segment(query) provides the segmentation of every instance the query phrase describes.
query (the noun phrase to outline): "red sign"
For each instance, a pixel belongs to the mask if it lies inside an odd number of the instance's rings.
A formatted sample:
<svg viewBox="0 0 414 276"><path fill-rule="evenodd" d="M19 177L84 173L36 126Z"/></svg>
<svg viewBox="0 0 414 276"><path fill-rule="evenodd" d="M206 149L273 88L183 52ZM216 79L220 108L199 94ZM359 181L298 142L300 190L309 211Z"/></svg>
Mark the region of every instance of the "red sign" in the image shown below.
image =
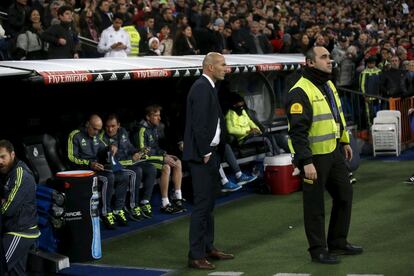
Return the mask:
<svg viewBox="0 0 414 276"><path fill-rule="evenodd" d="M255 67L257 67L257 71L278 71L283 69L283 65L281 64L276 63L274 64L260 64Z"/></svg>
<svg viewBox="0 0 414 276"><path fill-rule="evenodd" d="M159 69L145 69L141 70L138 70L132 71L133 77L133 79L140 79L157 78L161 78L170 77L172 74L171 70Z"/></svg>
<svg viewBox="0 0 414 276"><path fill-rule="evenodd" d="M86 71L57 71L55 72L40 72L40 74L43 78L46 85L51 84L70 83L89 82L93 81L92 80L92 74Z"/></svg>

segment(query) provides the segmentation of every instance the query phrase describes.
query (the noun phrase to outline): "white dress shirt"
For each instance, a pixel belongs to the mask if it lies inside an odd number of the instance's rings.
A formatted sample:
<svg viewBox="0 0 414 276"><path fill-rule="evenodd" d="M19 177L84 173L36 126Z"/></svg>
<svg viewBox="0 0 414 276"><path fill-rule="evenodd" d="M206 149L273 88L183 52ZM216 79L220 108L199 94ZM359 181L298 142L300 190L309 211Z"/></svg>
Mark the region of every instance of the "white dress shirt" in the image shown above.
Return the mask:
<svg viewBox="0 0 414 276"><path fill-rule="evenodd" d="M221 127L220 126L220 118L218 118L217 126L215 134L213 139L210 144L211 147L217 146L220 142ZM215 88L215 84L210 77L205 74L202 75L207 78L213 88ZM209 153L204 156L208 156L212 154L213 153Z"/></svg>

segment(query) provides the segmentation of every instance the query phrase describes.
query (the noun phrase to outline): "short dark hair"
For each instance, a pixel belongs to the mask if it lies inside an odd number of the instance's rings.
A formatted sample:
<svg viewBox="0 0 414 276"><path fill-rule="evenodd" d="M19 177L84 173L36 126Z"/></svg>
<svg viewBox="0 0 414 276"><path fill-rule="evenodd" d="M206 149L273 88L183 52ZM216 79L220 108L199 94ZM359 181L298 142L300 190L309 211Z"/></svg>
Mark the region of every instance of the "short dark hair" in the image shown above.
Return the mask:
<svg viewBox="0 0 414 276"><path fill-rule="evenodd" d="M72 7L65 5L64 5L60 7L59 8L57 12L58 16L62 16L66 11L73 11Z"/></svg>
<svg viewBox="0 0 414 276"><path fill-rule="evenodd" d="M111 21L115 21L115 19L119 19L122 20L123 23L125 20L125 15L121 13L116 13L114 14L113 15L113 20Z"/></svg>
<svg viewBox="0 0 414 276"><path fill-rule="evenodd" d="M315 59L316 55L314 49L316 47L312 47L306 51L305 56L306 63L307 63L309 59L311 61L315 61Z"/></svg>
<svg viewBox="0 0 414 276"><path fill-rule="evenodd" d="M106 122L113 120L116 120L118 124L120 122L119 117L117 114L113 113L112 113L108 115L106 119Z"/></svg>
<svg viewBox="0 0 414 276"><path fill-rule="evenodd" d="M162 110L162 107L160 105L154 104L153 105L147 106L145 109L145 115L148 116L152 114Z"/></svg>
<svg viewBox="0 0 414 276"><path fill-rule="evenodd" d="M0 141L0 148L4 148L10 153L14 151L14 147L12 143L8 140L3 139L1 140Z"/></svg>

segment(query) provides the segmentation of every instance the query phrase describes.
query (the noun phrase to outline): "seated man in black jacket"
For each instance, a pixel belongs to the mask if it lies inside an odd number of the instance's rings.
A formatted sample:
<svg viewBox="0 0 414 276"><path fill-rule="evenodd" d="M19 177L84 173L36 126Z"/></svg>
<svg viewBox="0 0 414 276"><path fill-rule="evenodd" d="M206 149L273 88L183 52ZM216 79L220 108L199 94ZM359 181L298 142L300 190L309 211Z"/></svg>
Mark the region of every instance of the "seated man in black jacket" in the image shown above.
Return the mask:
<svg viewBox="0 0 414 276"><path fill-rule="evenodd" d="M13 144L6 140L0 140L0 180L1 202L1 213L3 226L2 237L2 244L6 253L5 258L8 275L25 275L27 257L30 249L40 235L37 225L36 196L36 183L33 174L24 162L19 160L15 155ZM2 255L0 267L4 267ZM0 274L3 275L2 269L0 269ZM1 250L0 254L4 254Z"/></svg>

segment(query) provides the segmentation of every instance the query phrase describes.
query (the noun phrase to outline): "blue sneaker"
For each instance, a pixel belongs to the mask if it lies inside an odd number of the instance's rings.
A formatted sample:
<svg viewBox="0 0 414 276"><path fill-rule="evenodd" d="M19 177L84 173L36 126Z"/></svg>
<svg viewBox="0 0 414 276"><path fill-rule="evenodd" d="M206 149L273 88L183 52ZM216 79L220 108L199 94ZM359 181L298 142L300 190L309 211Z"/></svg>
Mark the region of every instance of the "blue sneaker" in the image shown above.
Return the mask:
<svg viewBox="0 0 414 276"><path fill-rule="evenodd" d="M242 188L242 187L237 184L233 183L235 182L229 181L223 185L221 191L224 192L233 192L238 190Z"/></svg>
<svg viewBox="0 0 414 276"><path fill-rule="evenodd" d="M257 179L257 176L253 175L254 176L250 176L244 173L242 173L242 175L237 180L237 184L240 185L244 185Z"/></svg>

